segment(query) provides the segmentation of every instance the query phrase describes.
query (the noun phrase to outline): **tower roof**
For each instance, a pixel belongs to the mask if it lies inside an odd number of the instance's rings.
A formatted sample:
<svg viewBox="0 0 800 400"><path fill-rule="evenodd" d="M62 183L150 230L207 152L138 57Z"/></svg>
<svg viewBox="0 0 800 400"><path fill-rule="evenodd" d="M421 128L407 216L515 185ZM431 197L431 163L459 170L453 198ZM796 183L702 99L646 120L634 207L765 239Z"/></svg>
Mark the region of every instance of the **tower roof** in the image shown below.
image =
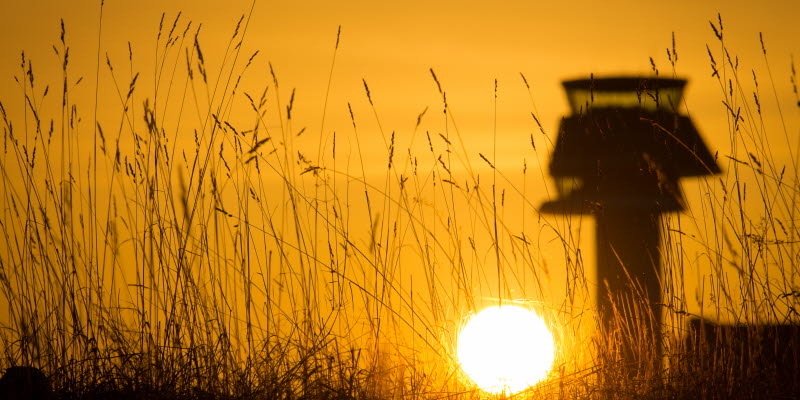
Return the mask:
<svg viewBox="0 0 800 400"><path fill-rule="evenodd" d="M559 213L590 212L602 208L633 208L672 211L681 210L683 201L678 181L680 177L709 175L721 172L718 164L688 116L682 115L677 111L687 81L679 79L634 77L591 78L563 82L573 114L562 119L550 164L550 173L556 180L560 198L545 204L542 211Z"/></svg>

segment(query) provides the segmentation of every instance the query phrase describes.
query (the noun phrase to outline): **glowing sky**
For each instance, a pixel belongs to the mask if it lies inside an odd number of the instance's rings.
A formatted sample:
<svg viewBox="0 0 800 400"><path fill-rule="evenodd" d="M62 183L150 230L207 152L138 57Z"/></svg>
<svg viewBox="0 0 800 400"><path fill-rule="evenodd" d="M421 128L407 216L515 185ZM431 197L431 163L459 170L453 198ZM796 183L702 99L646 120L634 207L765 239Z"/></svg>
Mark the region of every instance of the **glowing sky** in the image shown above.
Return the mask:
<svg viewBox="0 0 800 400"><path fill-rule="evenodd" d="M438 95L427 69L434 68L446 88L450 104L469 134L475 135L492 128L493 79L499 79L498 129L510 135L530 129L528 114L530 104L518 74L522 71L533 85L534 100L547 129L553 130L566 107L559 81L590 74L652 73L648 57L653 57L662 75L672 74L665 52L675 31L678 56L677 75L691 79L686 99L692 112L703 116L695 120L716 149L723 145L713 133L723 116L717 83L711 79L706 44L716 51L719 47L707 21L723 16L725 39L739 57L748 80L750 68L764 76L758 33L764 34L778 93L782 100L791 94L788 82L790 54L798 52L800 2L788 1L602 1L432 1L411 0L400 2L345 1L257 1L247 36L247 48L261 49L261 61L271 61L282 80L298 90L298 110L309 123L319 120L337 28L342 25L342 41L332 85L331 111L336 115L347 101L355 105L366 101L360 79L368 80L386 126L399 129L407 127L424 107L437 105ZM3 3L0 15L0 94L13 89L12 74L18 70L20 51L26 50L40 66L52 56L50 45L58 40L60 17L66 21L76 70L87 71L87 88L91 88L98 39L99 1L33 0ZM223 47L239 17L250 9L251 0L211 1L106 1L101 42L113 61L126 57L126 42L132 42L140 66L152 61L159 18L164 11L167 25L180 10L185 18L204 24L202 41L211 50Z"/></svg>
<svg viewBox="0 0 800 400"><path fill-rule="evenodd" d="M676 74L689 80L686 98L688 109L712 152L718 150L724 155L729 150L726 114L718 81L711 76L706 44L722 64L721 48L708 23L722 16L724 40L740 64L741 86L752 89L752 69L759 78L768 130L777 143L785 143L775 104L782 105L789 135L797 135L798 113L789 81L791 54L800 54L800 1L577 1L397 1L314 1L258 1L246 29L245 55L260 49L253 79L268 80L267 61L272 64L281 82L281 95L288 99L292 87L297 89L295 116L297 128L307 125L310 135L318 135L338 26L342 28L324 131L345 130L350 125L347 104L351 102L366 136L375 135L376 127L361 82L367 80L382 125L387 131L397 130L402 144L420 112L429 107L427 118L441 119L441 98L428 70L433 67L447 94L448 102L472 158L497 137L497 166L520 170L524 157L530 165L536 163L527 146L529 134L538 131L529 114L534 108L547 131L553 138L560 116L568 111L560 82L570 78L616 74L652 74L651 56L663 77L674 74L666 55L674 34L678 58ZM204 24L200 38L213 72L240 16L249 13L251 0L173 0L105 1L100 35L99 1L28 0L3 2L0 10L0 98L9 110L20 110L23 103L13 76L20 75L20 51L32 60L38 79L58 82L60 65L51 48L59 39L59 18L65 19L73 76L85 77L73 95L93 105L99 39L100 45L101 94L110 87L105 55L127 72L128 41L134 50L134 72L142 72L142 85L151 84L159 20L164 11L167 26L181 10L183 19ZM759 40L762 31L775 90L774 96ZM532 86L533 106L519 74L523 72ZM785 146L775 146L775 157L786 160ZM541 184L530 198L546 200ZM499 82L496 109L493 91L495 78ZM375 139L364 146L384 146L382 141ZM100 106L98 120L108 119Z"/></svg>

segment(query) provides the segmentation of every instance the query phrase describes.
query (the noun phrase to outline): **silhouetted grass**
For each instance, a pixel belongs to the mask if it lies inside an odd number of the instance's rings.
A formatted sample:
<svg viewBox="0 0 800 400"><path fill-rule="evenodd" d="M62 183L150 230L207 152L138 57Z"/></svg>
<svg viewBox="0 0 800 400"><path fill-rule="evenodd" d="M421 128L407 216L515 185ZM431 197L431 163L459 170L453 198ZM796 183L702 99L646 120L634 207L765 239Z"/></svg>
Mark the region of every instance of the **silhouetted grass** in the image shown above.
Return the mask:
<svg viewBox="0 0 800 400"><path fill-rule="evenodd" d="M90 114L70 97L79 76L71 69L66 24L54 50L63 75L49 86L35 78L32 62L23 55L16 81L25 106L23 115L9 115L0 102L3 129L0 291L9 308L0 328L3 353L0 366L26 365L43 369L61 398L265 398L270 399L477 398L483 395L463 378L453 357L455 335L465 315L488 303L486 293L536 308L553 327L559 348L551 378L519 397L568 398L754 398L798 395L798 384L781 387L781 371L767 370L756 357L743 358L732 348L700 357L706 339L686 339L689 314L683 276L701 274L699 302L704 317L736 323L796 323L798 299L798 164L783 165L773 155L769 124L763 120L764 96L777 91L772 75L760 79L751 94L749 77L725 43L721 19L711 24L718 43L709 48L710 64L728 111L732 154L719 156L725 174L684 185L700 193L687 214L663 218L665 338L653 338L644 330L593 333L596 322L579 239L582 220L539 215L540 195L517 183L520 171L499 171L493 149L466 149L442 80L430 71L442 101L419 113L405 149L395 131L383 130L377 96L363 80L369 111L347 105L352 131L336 133L325 127L330 87L326 90L322 127L314 133L292 117L296 94L258 54L242 54L251 15L238 21L225 50L207 52L202 44L202 27L178 17L161 19L152 88L143 89L131 45L125 64L98 48L98 66L113 79L116 99L102 99ZM647 361L633 376L620 367L619 345L633 334L645 359L658 339L666 342L666 371ZM540 249L547 241L561 251L566 283L549 279L549 265ZM540 131L529 143L539 160L545 160L553 146L532 104L532 116ZM384 160L376 170L361 143L366 135L381 137ZM564 285L564 300L544 298L547 285ZM782 127L793 161L798 147L790 127ZM329 81L333 78L340 37L337 32ZM667 51L675 74L676 48ZM376 129L362 127L363 119L374 120ZM796 364L800 349L789 348ZM637 311L646 319L648 306ZM545 181L545 170L533 173ZM528 181L527 164L520 175Z"/></svg>

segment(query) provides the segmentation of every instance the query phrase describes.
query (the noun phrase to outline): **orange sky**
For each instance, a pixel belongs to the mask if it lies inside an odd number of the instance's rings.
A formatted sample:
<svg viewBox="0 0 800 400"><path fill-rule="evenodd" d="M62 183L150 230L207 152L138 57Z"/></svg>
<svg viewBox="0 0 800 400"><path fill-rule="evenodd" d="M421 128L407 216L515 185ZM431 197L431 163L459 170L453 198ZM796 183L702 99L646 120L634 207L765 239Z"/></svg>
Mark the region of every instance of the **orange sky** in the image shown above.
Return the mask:
<svg viewBox="0 0 800 400"><path fill-rule="evenodd" d="M686 94L687 107L712 151L728 152L726 113L717 81L711 77L706 43L720 62L720 47L708 24L722 14L726 42L741 62L742 87L752 88L752 69L759 76L767 124L777 143L784 143L758 36L763 31L776 92L791 135L798 135L798 113L789 82L790 54L800 54L800 2L782 1L568 1L420 1L387 2L329 1L257 2L251 19L244 47L247 55L258 49L252 80L269 82L267 62L271 62L279 78L284 102L296 87L295 131L307 126L312 143L321 130L320 123L338 26L343 27L323 134L350 129L347 102L351 103L365 136L366 150L383 169L385 156L375 120L364 93L362 78L369 84L381 125L388 132L396 129L402 148L408 140L418 114L428 106L426 118L441 126L441 99L428 69L433 68L446 91L449 105L473 162L493 143L493 131L497 136L497 166L519 171L524 159L532 166L536 156L529 151L528 136L537 130L529 115L533 107L519 75L523 72L532 85L535 108L552 139L560 117L568 108L559 82L569 78L615 74L651 74L650 56L664 77L673 75L666 53L674 31L678 56L677 75L690 80ZM12 77L19 72L20 50L33 60L38 80L59 82L59 64L50 46L58 41L60 17L66 21L73 75L86 77L74 94L84 101L84 114L89 115L94 96L100 1L30 0L4 3L0 8L0 99L10 111L21 110L19 90ZM126 74L127 42L132 42L135 72L142 72L141 85L151 85L159 17L165 12L167 26L181 10L185 19L204 24L201 39L212 72L220 65L220 55L239 17L250 9L250 0L210 1L143 0L105 2L101 40L102 53L100 89L101 99L113 99L104 53ZM776 158L787 160L785 146L775 146ZM493 94L495 78L499 83L496 117ZM97 119L104 121L119 117L104 114L102 105ZM535 187L541 194L528 197L545 201L544 186Z"/></svg>
<svg viewBox="0 0 800 400"><path fill-rule="evenodd" d="M427 69L434 68L445 87L454 112L470 136L491 128L493 79L499 79L498 127L505 132L531 129L525 116L530 105L518 75L522 71L533 85L536 105L547 128L553 131L566 106L559 81L593 74L650 73L649 57L653 57L663 75L672 73L664 50L671 45L671 35L674 31L679 55L677 74L690 80L686 99L697 123L715 149L723 145L714 132L724 116L716 82L711 79L705 45L718 50L708 22L722 13L726 39L740 60L750 82L749 69L755 69L765 84L764 62L759 51L758 32L764 35L779 96L786 100L791 93L788 82L790 55L798 52L800 3L788 1L668 1L658 2L622 1L581 1L559 2L533 1L460 1L434 2L413 0L400 2L339 1L257 2L248 34L247 47L261 50L259 67L271 60L285 87L298 87L298 111L311 126L319 121L337 27L342 26L342 41L332 85L331 112L342 114L344 103L365 104L361 78L369 83L385 126L403 130L425 106L435 106L439 98ZM20 51L26 50L40 70L53 59L50 45L58 40L60 18L64 18L73 47L73 67L86 75L85 89L92 89L97 42L99 1L34 0L4 3L0 19L0 94L5 101L15 89L11 76L17 71ZM212 1L107 1L105 6L102 45L114 61L126 58L125 42L132 41L138 65L150 65L155 48L154 41L160 14L166 12L167 25L179 10L187 18L204 24L203 43L211 51L223 47L238 17L249 10L250 0Z"/></svg>

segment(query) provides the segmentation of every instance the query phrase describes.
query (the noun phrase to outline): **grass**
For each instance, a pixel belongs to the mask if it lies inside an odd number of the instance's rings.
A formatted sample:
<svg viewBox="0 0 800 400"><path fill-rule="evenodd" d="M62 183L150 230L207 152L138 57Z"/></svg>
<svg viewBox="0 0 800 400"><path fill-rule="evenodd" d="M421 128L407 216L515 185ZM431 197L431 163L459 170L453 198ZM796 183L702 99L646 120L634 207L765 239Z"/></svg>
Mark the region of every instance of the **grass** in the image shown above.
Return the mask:
<svg viewBox="0 0 800 400"><path fill-rule="evenodd" d="M21 100L25 111L13 115L0 103L3 130L0 289L7 311L0 326L1 366L28 365L43 369L61 398L233 398L308 399L477 398L482 394L462 377L453 356L455 335L465 315L496 299L526 303L547 317L555 332L559 351L551 379L518 397L573 398L718 398L796 395L800 387L769 381L781 372L765 370L756 358L741 360L734 350L703 358L685 341L690 300L682 277L700 275L699 315L735 323L796 323L798 300L798 164L784 165L771 154L774 146L787 146L794 161L799 147L782 114L795 106L774 102L782 127L764 119L768 105L765 96L778 96L774 77L746 73L724 40L721 20L712 22L715 44L709 47L710 65L728 112L731 153L718 156L725 173L684 186L699 193L685 215L663 217L664 308L668 365L664 374L650 367L633 376L619 372L621 331L591 333L597 323L579 237L583 220L539 215L539 196L527 190L528 173L545 179L545 171L500 171L492 149L465 149L441 79L430 71L442 102L418 114L406 148L400 147L401 132L384 130L367 81L362 81L370 109L349 108L350 132L308 131L294 118L295 94L258 55L241 53L251 15L237 22L226 48L219 52L204 51L201 27L177 16L160 20L153 90L142 88L131 48L126 65L117 65L98 48L97 72L112 76L114 96L87 111L70 96L81 76L71 69L66 23L54 49L62 77L44 85L36 76L32 61L22 54L17 86ZM567 283L552 280L543 247L559 250ZM365 135L378 135L384 145L380 151L361 150ZM551 285L564 285L563 300L546 299ZM544 145L534 152L543 159L553 146L543 128ZM644 357L656 339L643 334L640 352ZM263 81L253 81L256 64L270 72ZM787 143L773 143L772 129L782 129ZM675 75L677 55L674 47L667 52ZM329 74L336 72L337 35ZM365 127L362 119L374 120L377 131ZM424 120L439 128L423 130ZM210 70L212 56L221 67Z"/></svg>

